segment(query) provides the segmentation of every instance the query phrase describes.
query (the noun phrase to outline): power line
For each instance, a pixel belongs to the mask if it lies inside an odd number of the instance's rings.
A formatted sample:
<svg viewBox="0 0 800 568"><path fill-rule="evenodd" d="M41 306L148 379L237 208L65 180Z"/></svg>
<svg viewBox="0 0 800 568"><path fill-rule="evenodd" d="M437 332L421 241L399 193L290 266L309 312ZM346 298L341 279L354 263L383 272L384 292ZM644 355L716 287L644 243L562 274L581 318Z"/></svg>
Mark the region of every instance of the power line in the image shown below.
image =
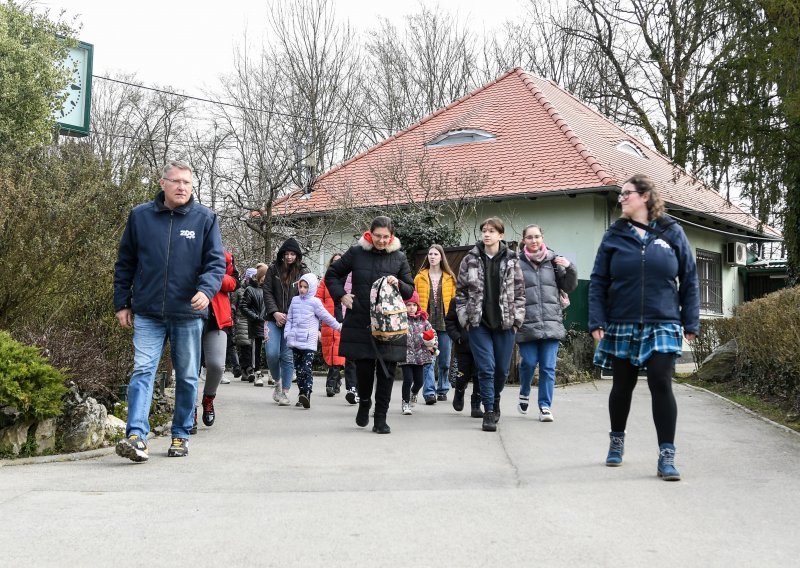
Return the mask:
<svg viewBox="0 0 800 568"><path fill-rule="evenodd" d="M314 118L307 116L260 108L241 105L200 97L178 93L107 77L93 74L92 77L149 91L180 97L185 99L198 101L216 105L257 112L301 120L309 121L316 120L317 122L362 128L373 130L383 130L391 132L387 127L355 123L332 119Z"/></svg>

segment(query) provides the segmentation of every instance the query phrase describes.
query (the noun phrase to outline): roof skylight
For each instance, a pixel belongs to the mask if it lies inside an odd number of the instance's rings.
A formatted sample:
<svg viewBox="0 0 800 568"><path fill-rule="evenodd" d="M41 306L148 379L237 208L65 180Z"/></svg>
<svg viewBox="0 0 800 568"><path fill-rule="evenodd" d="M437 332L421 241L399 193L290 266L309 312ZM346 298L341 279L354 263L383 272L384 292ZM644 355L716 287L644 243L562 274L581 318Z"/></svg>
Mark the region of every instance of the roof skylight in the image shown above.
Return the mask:
<svg viewBox="0 0 800 568"><path fill-rule="evenodd" d="M454 145L492 140L497 136L485 131L476 129L461 129L449 131L439 136L425 146L430 147L440 147Z"/></svg>
<svg viewBox="0 0 800 568"><path fill-rule="evenodd" d="M617 150L627 154L641 158L646 158L646 157L639 147L633 143L627 140L619 142L616 146Z"/></svg>

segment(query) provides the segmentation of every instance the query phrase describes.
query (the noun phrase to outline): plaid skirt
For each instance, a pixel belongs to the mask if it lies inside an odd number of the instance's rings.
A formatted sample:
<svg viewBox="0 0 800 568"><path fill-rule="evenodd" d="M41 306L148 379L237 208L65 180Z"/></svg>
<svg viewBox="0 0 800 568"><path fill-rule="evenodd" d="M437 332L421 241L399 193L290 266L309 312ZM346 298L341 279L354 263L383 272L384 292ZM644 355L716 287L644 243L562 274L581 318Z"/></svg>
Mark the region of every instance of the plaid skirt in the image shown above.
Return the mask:
<svg viewBox="0 0 800 568"><path fill-rule="evenodd" d="M682 330L681 325L665 323L653 324L611 323L605 331L603 338L597 346L593 361L594 365L607 369L612 369L611 356L623 359L628 359L634 366L642 368L653 352L668 353L674 353L678 358L682 351Z"/></svg>

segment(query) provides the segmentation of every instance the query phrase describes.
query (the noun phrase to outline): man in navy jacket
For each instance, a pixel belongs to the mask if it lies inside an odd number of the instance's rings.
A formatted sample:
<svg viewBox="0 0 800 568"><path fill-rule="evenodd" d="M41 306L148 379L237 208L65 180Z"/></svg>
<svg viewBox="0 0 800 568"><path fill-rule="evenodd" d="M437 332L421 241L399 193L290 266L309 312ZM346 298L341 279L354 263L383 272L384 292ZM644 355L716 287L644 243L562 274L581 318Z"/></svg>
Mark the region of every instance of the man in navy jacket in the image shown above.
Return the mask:
<svg viewBox="0 0 800 568"><path fill-rule="evenodd" d="M137 463L148 460L147 437L150 429L148 419L156 370L167 340L169 340L176 381L175 406L172 424L172 443L168 451L170 457L187 456L189 431L192 426L200 362L201 338L210 300L219 291L226 267L217 215L194 200L192 193L192 169L185 161L172 161L165 166L159 183L162 189L153 201L137 206L131 211L120 243L114 278L114 305L118 321L122 327L133 328L134 367L128 388L128 412L126 437L117 444L116 453Z"/></svg>

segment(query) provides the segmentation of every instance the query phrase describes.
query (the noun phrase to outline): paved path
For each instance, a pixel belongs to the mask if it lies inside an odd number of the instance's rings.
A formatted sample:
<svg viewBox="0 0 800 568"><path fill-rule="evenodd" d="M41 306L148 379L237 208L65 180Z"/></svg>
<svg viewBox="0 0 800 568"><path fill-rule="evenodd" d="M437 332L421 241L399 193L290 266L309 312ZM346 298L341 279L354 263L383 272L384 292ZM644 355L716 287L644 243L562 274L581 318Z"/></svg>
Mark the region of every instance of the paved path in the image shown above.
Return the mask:
<svg viewBox="0 0 800 568"><path fill-rule="evenodd" d="M414 417L399 416L399 382L396 386L389 421L394 433L383 437L354 425L354 410L340 397L314 396L311 410L273 405L269 390L238 382L219 387L217 424L192 437L188 459L166 458L167 438L152 441L150 462L137 465L112 455L91 460L0 468L0 566L284 566L548 566L797 566L800 550L797 513L800 509L800 437L758 420L712 395L676 385L679 408L677 464L685 480L671 484L655 478L657 451L646 386L642 381L635 395L623 468L605 468L608 381L557 389L552 425L515 412L516 388L506 389L498 434L480 432L480 421L453 411L449 403L418 407Z"/></svg>

